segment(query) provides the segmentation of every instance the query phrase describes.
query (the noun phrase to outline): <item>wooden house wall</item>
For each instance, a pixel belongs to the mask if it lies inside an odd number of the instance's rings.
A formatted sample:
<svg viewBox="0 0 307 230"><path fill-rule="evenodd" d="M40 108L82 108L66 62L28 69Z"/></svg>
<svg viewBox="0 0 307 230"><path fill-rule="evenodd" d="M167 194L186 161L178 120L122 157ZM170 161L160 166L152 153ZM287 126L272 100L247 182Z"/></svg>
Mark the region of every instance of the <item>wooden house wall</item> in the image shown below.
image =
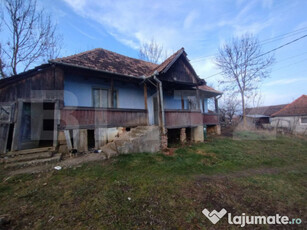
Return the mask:
<svg viewBox="0 0 307 230"><path fill-rule="evenodd" d="M183 57L180 57L170 68L166 73L162 75L160 79L163 81L177 82L188 83L197 83L197 79L191 68L187 62Z"/></svg>
<svg viewBox="0 0 307 230"><path fill-rule="evenodd" d="M24 79L15 82L7 85L0 89L0 103L7 102L14 102L20 99L28 100L32 99L39 100L44 100L63 99L63 72L59 69L49 68L36 73L32 76L25 76Z"/></svg>

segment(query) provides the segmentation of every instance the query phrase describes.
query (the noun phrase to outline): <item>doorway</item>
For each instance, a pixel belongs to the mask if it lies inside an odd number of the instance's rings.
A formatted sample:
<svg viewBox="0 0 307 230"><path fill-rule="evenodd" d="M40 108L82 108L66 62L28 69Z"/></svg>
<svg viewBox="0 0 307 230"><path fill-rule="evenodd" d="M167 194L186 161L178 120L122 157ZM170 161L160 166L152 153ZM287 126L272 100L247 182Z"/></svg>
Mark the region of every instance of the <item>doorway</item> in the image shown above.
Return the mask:
<svg viewBox="0 0 307 230"><path fill-rule="evenodd" d="M54 132L55 124L54 113L55 107L55 103L45 102L39 102L35 103L31 102L24 102L22 106L21 112L21 116L19 116L20 120L19 119L20 127L18 140L18 150L27 149L37 148L42 147L49 147L53 146Z"/></svg>

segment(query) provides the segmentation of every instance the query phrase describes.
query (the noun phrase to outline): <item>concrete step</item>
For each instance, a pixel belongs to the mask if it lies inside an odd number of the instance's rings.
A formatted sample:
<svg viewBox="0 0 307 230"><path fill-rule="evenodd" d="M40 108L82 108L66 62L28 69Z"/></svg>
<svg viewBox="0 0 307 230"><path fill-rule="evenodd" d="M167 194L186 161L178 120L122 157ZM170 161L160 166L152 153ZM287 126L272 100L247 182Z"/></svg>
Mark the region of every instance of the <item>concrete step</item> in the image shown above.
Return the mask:
<svg viewBox="0 0 307 230"><path fill-rule="evenodd" d="M7 169L15 169L29 167L39 165L49 164L59 162L61 160L62 154L60 153L56 154L53 157L42 159L33 160L20 162L9 163L4 166Z"/></svg>
<svg viewBox="0 0 307 230"><path fill-rule="evenodd" d="M53 147L46 147L42 148L37 148L31 149L21 150L10 152L7 153L6 156L13 156L22 155L34 153L45 152L53 151L56 149Z"/></svg>
<svg viewBox="0 0 307 230"><path fill-rule="evenodd" d="M4 163L20 162L24 161L28 161L37 159L41 159L48 158L52 157L53 153L51 152L40 152L36 153L33 153L29 154L19 155L12 157L4 159Z"/></svg>

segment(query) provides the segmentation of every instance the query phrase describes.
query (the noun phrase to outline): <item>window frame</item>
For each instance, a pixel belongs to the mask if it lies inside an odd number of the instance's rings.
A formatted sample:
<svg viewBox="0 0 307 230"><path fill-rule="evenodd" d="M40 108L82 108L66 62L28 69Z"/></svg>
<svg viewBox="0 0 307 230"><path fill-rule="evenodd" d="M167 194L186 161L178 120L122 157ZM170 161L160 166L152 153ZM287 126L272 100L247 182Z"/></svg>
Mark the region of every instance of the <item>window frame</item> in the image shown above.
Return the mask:
<svg viewBox="0 0 307 230"><path fill-rule="evenodd" d="M303 125L307 125L307 116L304 116L300 117L300 123ZM303 119L306 119L306 122L303 122Z"/></svg>
<svg viewBox="0 0 307 230"><path fill-rule="evenodd" d="M118 91L117 89L113 89L113 95L110 94L112 94L112 90L110 89L98 87L92 87L92 107L97 108L118 108L119 106L119 102ZM94 94L95 90L99 90L99 98L100 96L100 92L104 90L107 91L107 105L106 107L98 106L100 107L95 107L95 96ZM114 94L115 96L116 94L116 100L114 100ZM111 107L112 103L112 99L113 101L113 107ZM115 101L116 103L115 105L114 103Z"/></svg>
<svg viewBox="0 0 307 230"><path fill-rule="evenodd" d="M105 88L97 87L92 87L92 107L97 108L109 108L109 89ZM100 91L104 90L107 91L107 105L106 107L100 106L96 107L95 104L95 96L94 94L95 90L99 90L99 99L100 97ZM100 105L100 100L99 103Z"/></svg>

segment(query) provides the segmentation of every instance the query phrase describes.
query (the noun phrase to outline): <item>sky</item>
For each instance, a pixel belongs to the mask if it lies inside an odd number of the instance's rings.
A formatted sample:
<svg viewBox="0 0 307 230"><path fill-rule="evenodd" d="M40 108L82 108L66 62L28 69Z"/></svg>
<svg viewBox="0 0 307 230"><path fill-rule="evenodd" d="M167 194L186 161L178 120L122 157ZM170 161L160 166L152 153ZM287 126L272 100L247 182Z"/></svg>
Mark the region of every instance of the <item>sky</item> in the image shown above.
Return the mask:
<svg viewBox="0 0 307 230"><path fill-rule="evenodd" d="M234 37L247 33L252 33L259 39L263 52L271 50L295 39L307 34L307 0L192 0L110 0L39 0L38 4L49 12L58 25L58 30L63 36L63 48L60 56L66 56L98 47L113 51L131 57L138 58L138 50L141 43L149 41L153 39L164 47L170 53L184 47L190 61L199 76L218 89L222 89L218 82L220 75L209 77L219 72L215 64L214 59L219 47L229 41ZM269 105L289 103L303 94L307 94L307 37L275 51L276 62L272 68L270 77L261 84L262 104Z"/></svg>

